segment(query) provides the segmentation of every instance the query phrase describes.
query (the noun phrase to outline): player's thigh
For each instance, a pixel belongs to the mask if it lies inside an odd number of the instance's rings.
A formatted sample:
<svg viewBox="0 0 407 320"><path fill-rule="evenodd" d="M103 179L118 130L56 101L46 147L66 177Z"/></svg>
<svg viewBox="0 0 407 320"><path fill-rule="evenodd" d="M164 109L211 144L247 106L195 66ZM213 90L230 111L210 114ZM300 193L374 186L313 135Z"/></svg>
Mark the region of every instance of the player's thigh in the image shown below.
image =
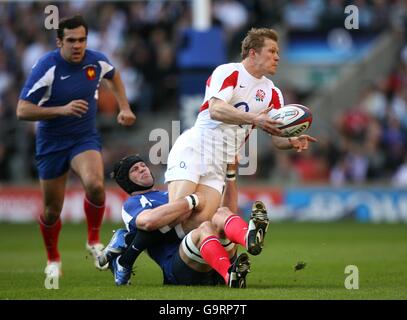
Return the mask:
<svg viewBox="0 0 407 320"><path fill-rule="evenodd" d="M214 214L220 205L221 201L221 195L218 191L211 187L204 185L198 185L196 191L204 194L206 200L204 208L199 211L194 212L191 217L184 221L182 225L185 232L187 232L193 229L198 227L202 222L211 220Z"/></svg>
<svg viewBox="0 0 407 320"><path fill-rule="evenodd" d="M220 192L212 187L206 185L198 184L196 191L204 194L206 199L205 206L201 211L194 212L194 216L198 216L201 215L205 217L210 217L208 218L202 219L202 221L200 222L206 221L211 219L213 215L219 207L221 202L221 198L222 196Z"/></svg>
<svg viewBox="0 0 407 320"><path fill-rule="evenodd" d="M66 184L67 177L68 173L66 173L56 178L50 179L40 179L40 184L43 198L45 213L46 216L52 216L56 217L59 216L62 210L64 199Z"/></svg>
<svg viewBox="0 0 407 320"><path fill-rule="evenodd" d="M71 161L71 166L74 171L80 178L84 187L87 192L98 191L98 192L103 191L104 185L104 171L103 160L100 152L96 150L87 150L74 156Z"/></svg>
<svg viewBox="0 0 407 320"><path fill-rule="evenodd" d="M168 182L168 190L169 202L173 202L197 191L197 184L191 181L187 180L176 180Z"/></svg>

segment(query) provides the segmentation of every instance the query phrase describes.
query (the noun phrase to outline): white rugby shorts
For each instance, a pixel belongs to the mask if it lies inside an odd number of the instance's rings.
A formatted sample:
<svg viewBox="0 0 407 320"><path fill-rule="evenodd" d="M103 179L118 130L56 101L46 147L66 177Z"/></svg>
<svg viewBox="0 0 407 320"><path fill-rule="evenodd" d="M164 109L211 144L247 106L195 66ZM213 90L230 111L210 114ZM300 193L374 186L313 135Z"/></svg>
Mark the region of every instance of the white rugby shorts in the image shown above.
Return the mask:
<svg viewBox="0 0 407 320"><path fill-rule="evenodd" d="M178 180L186 180L191 181L197 184L205 185L211 187L216 190L221 194L224 186L224 182L226 171L226 162L222 161L222 154L216 150L212 150L212 148L208 148L209 143L203 140L202 136L198 130L191 128L180 135L173 146L169 154L167 162L167 169L165 173L165 183Z"/></svg>

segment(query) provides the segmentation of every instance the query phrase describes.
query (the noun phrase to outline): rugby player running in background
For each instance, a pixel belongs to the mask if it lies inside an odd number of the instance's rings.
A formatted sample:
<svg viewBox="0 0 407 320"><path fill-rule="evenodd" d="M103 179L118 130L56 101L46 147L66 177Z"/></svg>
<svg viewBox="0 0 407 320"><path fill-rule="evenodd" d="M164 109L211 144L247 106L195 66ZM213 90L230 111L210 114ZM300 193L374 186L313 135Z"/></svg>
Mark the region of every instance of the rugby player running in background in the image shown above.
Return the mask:
<svg viewBox="0 0 407 320"><path fill-rule="evenodd" d="M68 172L70 168L78 175L85 190L84 209L87 221L87 237L86 248L94 255L96 267L100 267L96 258L103 248L99 236L105 208L104 169L101 153L101 140L96 128L98 88L102 79L107 79L118 102L120 111L117 117L119 124L126 126L132 125L136 118L130 108L120 75L102 52L86 49L88 29L87 24L81 16L78 15L60 20L56 39L58 48L44 55L34 66L21 92L17 108L18 120L39 121L36 134L36 161L41 189L43 194L44 210L38 219L47 254L48 261L45 270L46 276L57 277L61 275L61 258L58 249L58 239L61 227L60 215L63 205Z"/></svg>

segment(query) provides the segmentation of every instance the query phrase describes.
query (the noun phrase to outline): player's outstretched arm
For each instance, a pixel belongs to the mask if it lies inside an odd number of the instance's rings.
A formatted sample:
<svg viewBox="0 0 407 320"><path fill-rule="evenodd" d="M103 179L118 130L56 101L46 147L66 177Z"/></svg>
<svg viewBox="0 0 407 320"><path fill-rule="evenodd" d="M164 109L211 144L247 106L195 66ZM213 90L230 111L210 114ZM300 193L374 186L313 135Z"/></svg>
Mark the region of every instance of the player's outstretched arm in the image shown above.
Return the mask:
<svg viewBox="0 0 407 320"><path fill-rule="evenodd" d="M300 152L304 150L308 150L309 142L315 142L319 141L315 138L311 136L307 135L301 135L297 137L286 138L273 136L272 139L273 143L278 149L285 150L292 149L296 149L297 152Z"/></svg>
<svg viewBox="0 0 407 320"><path fill-rule="evenodd" d="M80 117L87 112L88 108L88 102L84 100L73 100L68 104L64 106L46 107L48 108L41 107L28 101L20 99L18 102L16 113L18 120L25 120L32 121L45 120L55 118L59 116L75 116Z"/></svg>
<svg viewBox="0 0 407 320"><path fill-rule="evenodd" d="M125 88L120 75L119 71L116 70L112 79L105 79L110 82L111 86L110 87L114 94L118 102L119 108L120 110L117 119L118 123L124 126L130 126L134 124L136 117L134 113L132 112L126 96Z"/></svg>

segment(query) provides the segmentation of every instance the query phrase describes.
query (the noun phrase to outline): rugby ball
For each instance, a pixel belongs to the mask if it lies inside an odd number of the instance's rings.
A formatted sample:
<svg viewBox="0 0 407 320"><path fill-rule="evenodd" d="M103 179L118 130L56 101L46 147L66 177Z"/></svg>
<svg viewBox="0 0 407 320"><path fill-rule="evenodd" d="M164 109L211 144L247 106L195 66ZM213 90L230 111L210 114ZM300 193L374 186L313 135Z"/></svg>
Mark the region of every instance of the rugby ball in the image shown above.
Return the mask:
<svg viewBox="0 0 407 320"><path fill-rule="evenodd" d="M305 132L311 125L313 117L310 109L302 105L298 104L290 104L282 107L278 109L273 109L268 113L271 119L280 121L284 124L277 126L282 132L281 137L291 137L298 136Z"/></svg>

